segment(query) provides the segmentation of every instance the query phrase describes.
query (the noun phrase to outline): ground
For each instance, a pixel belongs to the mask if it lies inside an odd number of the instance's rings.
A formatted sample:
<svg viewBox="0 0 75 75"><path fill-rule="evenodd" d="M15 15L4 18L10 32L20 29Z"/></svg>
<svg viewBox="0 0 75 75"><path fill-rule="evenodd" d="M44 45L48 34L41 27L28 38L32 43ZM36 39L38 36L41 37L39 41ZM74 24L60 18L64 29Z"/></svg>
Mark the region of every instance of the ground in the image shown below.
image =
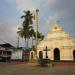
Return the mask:
<svg viewBox="0 0 75 75"><path fill-rule="evenodd" d="M25 63L27 64L21 63L0 63L0 75L75 75L75 64L70 64L72 65L68 64L70 65L57 65L46 67L44 67L36 66L36 64L30 63Z"/></svg>

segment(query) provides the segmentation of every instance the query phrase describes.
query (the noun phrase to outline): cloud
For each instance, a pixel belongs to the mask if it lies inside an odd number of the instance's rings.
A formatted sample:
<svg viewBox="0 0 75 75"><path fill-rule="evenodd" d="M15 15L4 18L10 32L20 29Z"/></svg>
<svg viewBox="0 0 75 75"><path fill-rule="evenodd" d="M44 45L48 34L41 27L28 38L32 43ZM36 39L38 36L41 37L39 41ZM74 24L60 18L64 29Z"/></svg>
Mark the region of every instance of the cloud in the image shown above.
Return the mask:
<svg viewBox="0 0 75 75"><path fill-rule="evenodd" d="M7 3L11 4L16 0L6 0L6 2L9 2Z"/></svg>
<svg viewBox="0 0 75 75"><path fill-rule="evenodd" d="M21 11L22 14L23 12L23 10L31 10L32 12L38 8L39 8L40 12L39 13L40 19L44 20L43 19L47 16L46 15L50 16L50 13L47 12L51 12L50 9L51 8L56 4L56 0L16 0L17 8L17 10ZM54 15L53 17L55 17ZM54 8L53 7L53 9L54 9ZM45 13L46 13L46 14L45 15ZM47 15L47 13L48 13L48 14ZM55 14L55 13L54 12L54 14ZM51 14L51 16L52 16L52 15ZM48 16L48 18L49 18L49 17Z"/></svg>
<svg viewBox="0 0 75 75"><path fill-rule="evenodd" d="M16 39L17 33L16 35L17 29L16 24L15 26L11 25L12 24L7 22L7 21L0 19L0 43L6 43L4 42L9 43L15 46L17 41ZM2 40L4 41L1 41Z"/></svg>
<svg viewBox="0 0 75 75"><path fill-rule="evenodd" d="M25 10L34 10L35 6L32 1L33 0L16 0L17 5L17 9L22 11Z"/></svg>
<svg viewBox="0 0 75 75"><path fill-rule="evenodd" d="M48 28L50 28L52 23L55 21L59 20L60 22L63 26L63 29L64 27L66 31L70 33L74 36L75 36L74 31L75 33L75 28L73 27L75 24L75 0L5 0L9 2L9 3L13 3L13 1L16 1L16 7L19 12L21 12L21 14L23 14L23 10L29 10L33 11L37 9L35 8L39 8L40 12L39 10L39 30L45 34L47 34L48 30L51 30ZM8 23L9 26L8 26L10 30L9 31L10 33L8 34L13 33L11 38L13 39L14 37L13 36L17 34L15 34L16 32L16 27L13 26L12 29ZM0 29L0 31L4 31L4 32L7 30L2 30ZM0 26L1 29L3 27ZM4 25L6 24L4 23L3 23ZM6 32L5 36L7 34Z"/></svg>
<svg viewBox="0 0 75 75"><path fill-rule="evenodd" d="M18 25L12 25L12 23L7 21L8 20L3 19L3 21L0 17L0 44L5 43L9 43L14 46L17 47L18 38L17 31ZM20 46L23 47L21 46L25 47L24 44L25 43L24 39L20 38Z"/></svg>

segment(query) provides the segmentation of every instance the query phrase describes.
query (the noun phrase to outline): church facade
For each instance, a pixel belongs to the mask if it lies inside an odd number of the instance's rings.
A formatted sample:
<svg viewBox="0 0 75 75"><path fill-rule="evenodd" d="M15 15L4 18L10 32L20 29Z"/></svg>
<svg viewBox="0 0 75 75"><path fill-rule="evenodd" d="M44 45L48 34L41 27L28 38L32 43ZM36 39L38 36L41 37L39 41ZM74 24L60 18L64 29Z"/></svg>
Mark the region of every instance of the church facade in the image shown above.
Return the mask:
<svg viewBox="0 0 75 75"><path fill-rule="evenodd" d="M50 60L59 61L74 61L75 59L75 39L70 36L70 35L65 33L62 27L59 27L61 26L55 23L52 28L47 35L37 46L37 53L38 59L45 58L49 58ZM33 54L34 54L33 50L31 53L33 52Z"/></svg>

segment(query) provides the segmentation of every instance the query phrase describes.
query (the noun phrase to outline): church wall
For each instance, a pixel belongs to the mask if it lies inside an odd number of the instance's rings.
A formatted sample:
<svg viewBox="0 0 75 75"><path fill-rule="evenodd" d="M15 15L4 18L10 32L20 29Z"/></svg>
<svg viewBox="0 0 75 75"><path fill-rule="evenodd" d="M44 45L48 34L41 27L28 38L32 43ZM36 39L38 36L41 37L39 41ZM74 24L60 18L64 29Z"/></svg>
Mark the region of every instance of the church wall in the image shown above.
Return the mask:
<svg viewBox="0 0 75 75"><path fill-rule="evenodd" d="M60 61L63 61L61 60L66 61L73 61L73 52L75 49L75 48L59 48L60 52ZM52 49L48 48L51 50L47 52L48 53L48 57L50 60L54 60L54 48L50 48ZM47 58L46 57L46 51L44 51L41 49L37 51L37 55L39 59L39 51L42 51L43 53L43 58ZM31 52L35 53L33 52L35 51L31 51L30 54L30 61L31 59ZM56 48L56 47L55 46L55 48Z"/></svg>
<svg viewBox="0 0 75 75"><path fill-rule="evenodd" d="M53 51L54 50L50 49L49 56L50 60L54 60L54 56Z"/></svg>
<svg viewBox="0 0 75 75"><path fill-rule="evenodd" d="M72 49L68 49L64 48L66 49L62 48L59 48L60 52L60 60L70 61L73 60L73 50L75 50L74 48ZM48 56L48 57L50 60L54 60L54 47L53 49L49 49L51 50L47 52ZM46 58L46 51L40 50L38 50L37 53L38 59L39 57L39 51L42 51L43 53L43 58Z"/></svg>
<svg viewBox="0 0 75 75"><path fill-rule="evenodd" d="M73 52L75 49L74 47L72 50L71 48L71 56L72 60L74 60L73 57Z"/></svg>
<svg viewBox="0 0 75 75"><path fill-rule="evenodd" d="M60 60L64 60L64 50L60 48Z"/></svg>
<svg viewBox="0 0 75 75"><path fill-rule="evenodd" d="M66 60L64 61L68 60L66 61L72 61L73 59L73 49L66 48L68 49L61 49L60 53L61 51L60 56L60 60Z"/></svg>
<svg viewBox="0 0 75 75"><path fill-rule="evenodd" d="M39 58L39 51L43 51L42 50L38 50L37 52L38 60Z"/></svg>
<svg viewBox="0 0 75 75"><path fill-rule="evenodd" d="M70 58L71 54L70 50L68 49L61 49L60 61L61 60L72 60L72 58Z"/></svg>
<svg viewBox="0 0 75 75"><path fill-rule="evenodd" d="M46 51L43 51L43 58L46 58Z"/></svg>
<svg viewBox="0 0 75 75"><path fill-rule="evenodd" d="M56 25L54 25L52 29L47 35L42 42L41 41L37 47L38 48L37 51L37 55L39 59L39 51L42 51L43 53L43 58L46 58L46 51L43 51L46 49L46 45L49 50L50 48L50 51L47 51L48 55L48 59L49 58L52 60L54 60L54 49L57 48L58 48L58 49L60 53L60 62L61 60L68 61L73 61L73 50L75 50L75 40L70 36L68 35L70 34L66 34L60 26ZM58 55L59 55L59 54L58 53ZM55 55L55 57L56 57L56 56Z"/></svg>

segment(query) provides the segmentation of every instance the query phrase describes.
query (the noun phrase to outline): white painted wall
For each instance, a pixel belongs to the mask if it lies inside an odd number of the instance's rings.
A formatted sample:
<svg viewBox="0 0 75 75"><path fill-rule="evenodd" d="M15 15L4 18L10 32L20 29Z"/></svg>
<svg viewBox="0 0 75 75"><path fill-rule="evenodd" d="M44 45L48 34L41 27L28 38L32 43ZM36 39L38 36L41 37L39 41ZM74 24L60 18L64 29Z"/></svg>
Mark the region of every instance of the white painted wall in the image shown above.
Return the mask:
<svg viewBox="0 0 75 75"><path fill-rule="evenodd" d="M22 57L23 51L17 50L19 51L12 52L11 59L12 60L22 60Z"/></svg>

